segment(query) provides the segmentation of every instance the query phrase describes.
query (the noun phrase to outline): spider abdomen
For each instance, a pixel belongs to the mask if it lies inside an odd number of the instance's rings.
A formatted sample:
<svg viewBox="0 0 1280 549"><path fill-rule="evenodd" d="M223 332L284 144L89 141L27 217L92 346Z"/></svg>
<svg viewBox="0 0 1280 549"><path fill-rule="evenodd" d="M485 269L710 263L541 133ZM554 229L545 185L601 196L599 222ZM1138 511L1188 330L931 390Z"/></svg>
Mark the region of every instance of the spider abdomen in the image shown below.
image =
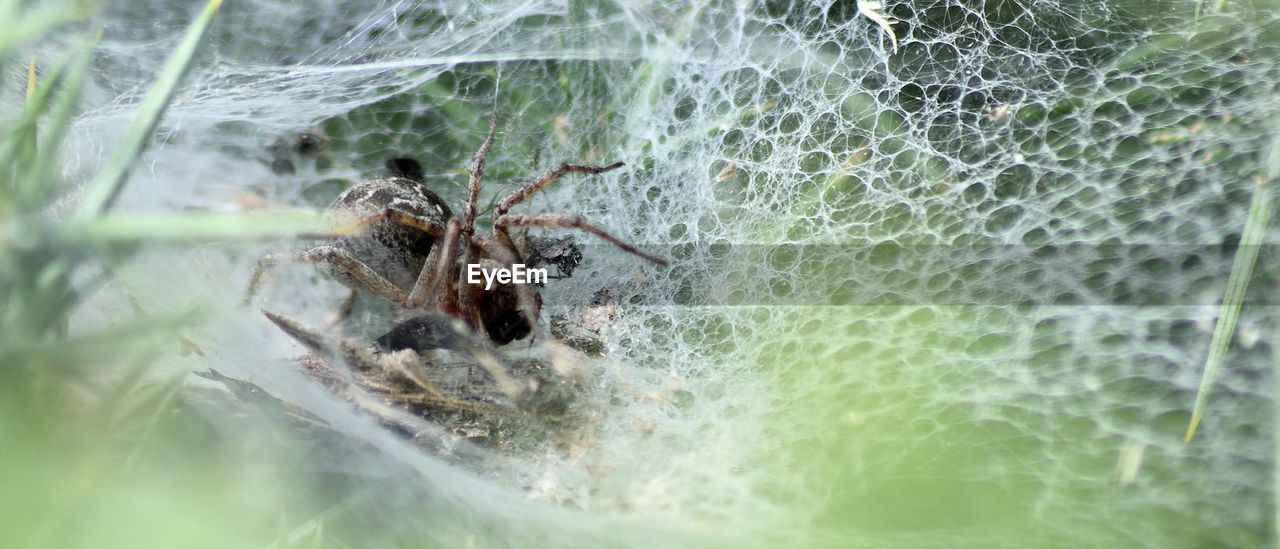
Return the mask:
<svg viewBox="0 0 1280 549"><path fill-rule="evenodd" d="M356 234L334 242L333 246L340 248L405 292L410 290L439 234L453 214L446 203L421 183L400 177L389 177L364 181L344 191L327 209L328 217L338 225L370 219L376 220ZM360 286L344 269L327 266L326 272L351 288ZM399 220L385 217L388 212L397 212L420 220L426 227L406 225Z"/></svg>

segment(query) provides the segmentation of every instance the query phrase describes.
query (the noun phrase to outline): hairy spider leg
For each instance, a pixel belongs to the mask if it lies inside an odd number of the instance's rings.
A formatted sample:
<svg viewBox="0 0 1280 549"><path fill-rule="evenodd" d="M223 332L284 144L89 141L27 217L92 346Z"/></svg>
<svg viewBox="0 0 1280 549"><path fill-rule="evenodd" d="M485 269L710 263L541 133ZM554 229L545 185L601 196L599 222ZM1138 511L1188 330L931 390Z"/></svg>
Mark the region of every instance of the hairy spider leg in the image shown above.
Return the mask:
<svg viewBox="0 0 1280 549"><path fill-rule="evenodd" d="M325 263L339 267L367 289L398 305L403 305L407 296L402 290L343 250L326 245L293 254L290 259L294 262L311 263ZM445 232L438 224L405 212L388 208L379 213L343 222L335 227L334 234L343 235L365 234L376 224L387 220L419 229L438 238ZM251 276L245 299L246 305L250 302L263 278L269 271L284 261L280 256L269 254L259 259Z"/></svg>
<svg viewBox="0 0 1280 549"><path fill-rule="evenodd" d="M274 324L291 337L313 351L344 360L350 366L361 371L373 371L381 369L382 365L374 354L358 343L344 338L337 338L336 343L331 343L329 337L319 331L310 328L286 316L263 309L262 313ZM505 408L484 403L466 401L450 397L424 376L401 361L390 361L393 367L420 389L422 393L407 395L387 395L387 399L398 403L425 405L452 411L469 412L497 412L510 413Z"/></svg>
<svg viewBox="0 0 1280 549"><path fill-rule="evenodd" d="M462 242L467 242L474 233L474 226L478 211L478 199L486 164L486 158L493 144L496 132L497 114L496 111L490 115L488 134L480 147L473 156L468 185L468 197L464 207L464 219L461 231Z"/></svg>
<svg viewBox="0 0 1280 549"><path fill-rule="evenodd" d="M457 251L461 228L461 222L456 219L450 219L446 226L443 238L432 248L427 257L404 306L409 309L424 307L429 296L434 296L436 309L443 311L455 311L458 307L458 295L451 283L459 274L453 267L457 257Z"/></svg>
<svg viewBox="0 0 1280 549"><path fill-rule="evenodd" d="M478 202L487 156L495 139L498 114L496 110L490 116L488 133L480 147L473 156L468 185L468 197L464 207L464 214L459 239L462 244L462 261L456 265L460 272L456 280L461 278L468 265L476 260L472 243L475 232L475 221L478 211ZM452 290L457 297L457 312L466 319L468 324L481 331L484 329L483 320L466 285L456 282ZM452 252L453 248L447 250Z"/></svg>
<svg viewBox="0 0 1280 549"><path fill-rule="evenodd" d="M607 172L625 166L623 161L604 166L580 165L565 163L544 173L536 179L504 197L495 207L494 214L495 225L494 229L495 237L515 254L519 255L515 241L507 227L499 225L498 221L505 217L511 208L523 202L556 180L569 173L575 173L598 174Z"/></svg>
<svg viewBox="0 0 1280 549"><path fill-rule="evenodd" d="M300 323L286 316L261 308L263 315L285 333L312 351L326 352L327 339L317 331L309 329Z"/></svg>
<svg viewBox="0 0 1280 549"><path fill-rule="evenodd" d="M518 222L526 216L508 216L510 209L527 200L553 182L570 173L580 173L596 175L617 169L625 165L623 161L603 166L595 166L564 163L546 172L517 190L507 195L494 208L494 236L502 247L506 248L511 256L518 257L519 253L511 234L510 227L521 226ZM536 297L531 289L522 285L517 285L516 289L520 307L536 338L543 335L538 319L539 308ZM590 232L602 233L609 241L619 243L624 250L637 251L604 231L584 222L583 224L596 230ZM510 219L515 219L517 223L503 222ZM645 254L640 254L648 259L653 257Z"/></svg>
<svg viewBox="0 0 1280 549"><path fill-rule="evenodd" d="M511 208L523 202L556 180L570 173L582 173L595 175L611 171L624 166L624 162L619 161L605 166L595 166L564 163L546 172L533 181L504 197L495 208L495 218L506 214Z"/></svg>
<svg viewBox="0 0 1280 549"><path fill-rule="evenodd" d="M478 334L486 331L484 315L476 298L476 292L483 292L464 283L466 265L458 263L459 255L460 223L456 218L448 223L444 236L428 255L414 287L405 303L407 308L429 308L461 318ZM518 307L535 334L541 335L537 319L539 308L537 298L529 288L519 285L515 288ZM483 235L473 235L470 246L478 249L504 264L514 264L517 260L515 255ZM502 375L494 373L494 377L501 379Z"/></svg>
<svg viewBox="0 0 1280 549"><path fill-rule="evenodd" d="M352 315L358 295L357 291L353 289L349 291L348 297L344 301L333 321L328 325L333 326L339 326L344 322Z"/></svg>
<svg viewBox="0 0 1280 549"><path fill-rule="evenodd" d="M294 253L288 257L289 261L299 263L326 264L341 270L366 289L394 303L403 303L406 298L405 292L344 250L333 246L325 245ZM284 261L279 255L266 255L259 259L250 280L245 302L249 303L266 273Z"/></svg>
<svg viewBox="0 0 1280 549"><path fill-rule="evenodd" d="M664 266L668 266L668 261L664 259L644 252L625 242L601 228L592 224L581 216L570 216L558 214L542 214L538 215L508 215L498 218L494 225L504 231L509 227L529 227L572 228L582 230L598 236L625 251L649 261Z"/></svg>

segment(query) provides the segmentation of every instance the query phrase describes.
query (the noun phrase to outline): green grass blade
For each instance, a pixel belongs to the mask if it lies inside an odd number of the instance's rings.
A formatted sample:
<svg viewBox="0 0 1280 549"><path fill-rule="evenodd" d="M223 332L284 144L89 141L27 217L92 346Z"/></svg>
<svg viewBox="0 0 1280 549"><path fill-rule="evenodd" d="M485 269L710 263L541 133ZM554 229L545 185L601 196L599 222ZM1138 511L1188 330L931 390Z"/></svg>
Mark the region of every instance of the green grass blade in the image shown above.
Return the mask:
<svg viewBox="0 0 1280 549"><path fill-rule="evenodd" d="M0 60L12 56L13 50L42 36L55 27L83 18L87 13L82 9L68 9L66 4L60 2L54 3L32 5L24 10L18 7L19 2L4 2L0 7Z"/></svg>
<svg viewBox="0 0 1280 549"><path fill-rule="evenodd" d="M37 69L35 57L32 57L28 64L25 97L28 103L35 97L36 93ZM34 157L37 146L37 136L38 132L30 132L29 138L26 144L26 154L30 157Z"/></svg>
<svg viewBox="0 0 1280 549"><path fill-rule="evenodd" d="M93 49L98 40L96 36L77 55L66 74L62 92L55 102L45 121L45 147L39 148L27 173L19 178L17 203L28 208L35 208L44 203L45 198L54 196L57 190L51 178L47 177L72 118L72 113L80 98L84 79L88 73Z"/></svg>
<svg viewBox="0 0 1280 549"><path fill-rule="evenodd" d="M176 91L179 83L188 70L206 31L221 4L221 0L210 0L203 11L193 23L182 40L161 70L157 80L148 93L124 134L118 147L89 184L84 198L75 213L75 219L82 221L90 220L109 209L119 194L132 166L150 138Z"/></svg>
<svg viewBox="0 0 1280 549"><path fill-rule="evenodd" d="M293 546L301 541L307 535L319 536L323 529L323 525L328 521L333 520L357 508L380 493L379 487L368 487L351 495L293 529L287 532L282 532L277 540L265 546L264 549L281 549Z"/></svg>
<svg viewBox="0 0 1280 549"><path fill-rule="evenodd" d="M1272 196L1272 186L1280 175L1280 138L1274 143L1268 159L1266 177L1261 179L1256 186L1245 226L1228 280L1226 291L1211 340L1209 353L1193 407L1192 417L1184 436L1184 445L1189 443L1205 413L1209 396L1225 362L1228 349L1235 331L1248 282L1252 274L1267 226L1274 207Z"/></svg>
<svg viewBox="0 0 1280 549"><path fill-rule="evenodd" d="M90 333L61 340L55 345L8 333L0 335L0 368L9 368L21 365L59 365L70 368L94 368L137 352L139 348L148 349L170 344L175 330L196 325L203 317L203 312L192 310L181 314L134 321L118 326L114 326Z"/></svg>
<svg viewBox="0 0 1280 549"><path fill-rule="evenodd" d="M237 212L170 212L110 214L88 222L66 225L60 233L62 242L80 244L106 244L143 241L156 242L180 242L225 239L263 238L288 236L332 234L333 230L318 212L302 210L241 213Z"/></svg>
<svg viewBox="0 0 1280 549"><path fill-rule="evenodd" d="M28 89L26 103L21 116L12 126L6 129L4 137L0 141L0 165L10 166L23 164L29 161L32 155L28 154L27 145L33 142L37 131L37 121L52 103L54 91L61 86L66 68L75 56L71 54L59 61L48 73L44 81Z"/></svg>
<svg viewBox="0 0 1280 549"><path fill-rule="evenodd" d="M189 375L190 371L183 371L178 374L174 375L170 381L160 387L159 403L150 415L137 440L131 449L122 466L124 471L133 471L152 440L157 427L173 408L186 379Z"/></svg>

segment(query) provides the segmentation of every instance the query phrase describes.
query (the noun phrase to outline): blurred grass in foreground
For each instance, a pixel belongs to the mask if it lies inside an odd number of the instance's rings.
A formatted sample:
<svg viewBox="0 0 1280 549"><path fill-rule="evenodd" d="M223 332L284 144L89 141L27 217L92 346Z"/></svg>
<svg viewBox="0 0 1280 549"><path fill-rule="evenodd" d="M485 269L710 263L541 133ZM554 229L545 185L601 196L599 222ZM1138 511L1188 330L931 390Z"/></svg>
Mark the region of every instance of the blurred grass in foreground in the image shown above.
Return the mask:
<svg viewBox="0 0 1280 549"><path fill-rule="evenodd" d="M306 212L255 216L213 213L114 215L110 209L173 96L221 2L211 0L197 16L140 106L110 158L87 186L76 210L63 217L60 197L74 194L84 182L59 180L59 146L73 118L93 52L95 33L77 31L89 11L82 2L25 2L0 0L0 69L26 63L19 53L33 44L73 36L60 59L31 59L24 108L0 127L0 345L0 487L0 547L240 547L288 532L277 509L303 509L307 495L293 489L290 474L259 453L264 462L246 469L246 447L268 453L272 442L251 433L229 438L189 410L176 407L177 394L190 372L180 368L157 368L157 358L176 349L182 330L204 318L198 309L152 315L136 308L137 319L91 329L69 329L71 316L111 280L114 269L143 247L161 242L277 236L321 231L317 214ZM245 474L270 479L267 483L245 482Z"/></svg>

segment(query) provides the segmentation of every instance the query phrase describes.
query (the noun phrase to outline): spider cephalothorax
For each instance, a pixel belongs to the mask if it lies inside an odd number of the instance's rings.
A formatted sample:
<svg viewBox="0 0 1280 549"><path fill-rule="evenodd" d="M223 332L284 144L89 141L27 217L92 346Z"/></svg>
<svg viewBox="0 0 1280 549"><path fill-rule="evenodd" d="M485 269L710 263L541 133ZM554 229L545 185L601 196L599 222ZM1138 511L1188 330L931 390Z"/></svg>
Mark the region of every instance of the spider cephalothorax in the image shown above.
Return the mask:
<svg viewBox="0 0 1280 549"><path fill-rule="evenodd" d="M468 265L475 264L509 268L516 264L538 262L557 265L563 274L569 275L582 257L573 242L526 236L525 231L531 227L574 228L595 234L628 252L664 266L667 261L642 252L580 217L555 214L519 215L508 212L557 179L571 173L601 174L624 166L622 161L603 166L561 164L497 202L492 215L493 233L486 235L476 232L477 207L486 158L495 138L496 116L491 118L489 133L473 159L467 198L460 217L456 217L447 204L424 184L421 167L409 159L396 159L387 163L392 176L364 181L343 192L326 210L326 215L344 236L293 255L294 260L319 264L333 277L354 290L369 290L407 311L422 310L462 320L471 330L488 335L492 341L502 345L539 329L537 319L542 305L535 286L511 283L488 287L465 283ZM249 285L251 296L265 270L277 264L280 259L270 256L261 259Z"/></svg>

